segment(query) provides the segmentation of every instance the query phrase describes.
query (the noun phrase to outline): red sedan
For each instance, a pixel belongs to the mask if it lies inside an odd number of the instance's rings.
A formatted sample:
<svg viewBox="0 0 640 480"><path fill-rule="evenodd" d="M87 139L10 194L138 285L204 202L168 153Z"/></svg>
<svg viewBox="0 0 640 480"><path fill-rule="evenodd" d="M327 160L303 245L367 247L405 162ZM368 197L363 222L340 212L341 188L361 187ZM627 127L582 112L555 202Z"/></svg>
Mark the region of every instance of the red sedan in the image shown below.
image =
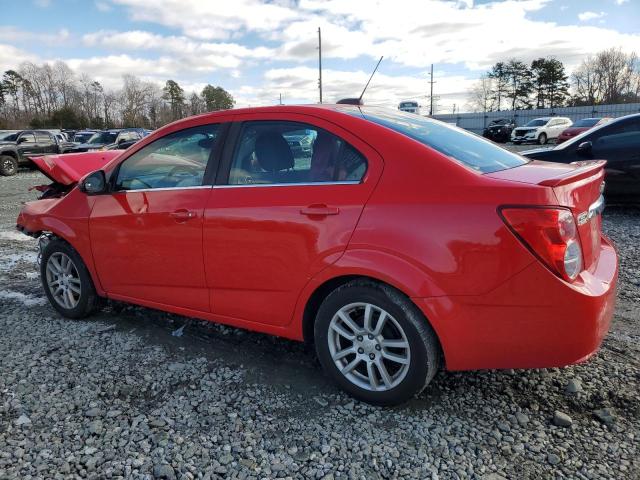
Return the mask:
<svg viewBox="0 0 640 480"><path fill-rule="evenodd" d="M572 138L585 131L589 130L594 127L613 120L607 116L602 118L598 117L596 118L586 118L578 120L570 127L562 131L558 137L555 143L559 144Z"/></svg>
<svg viewBox="0 0 640 480"><path fill-rule="evenodd" d="M341 387L359 399L378 404L401 403L423 390L438 370L556 367L584 361L596 352L608 329L613 312L618 268L616 251L601 232L603 163L599 161L568 165L531 161L457 128L420 116L378 108L338 105L254 108L212 113L175 122L153 133L122 153L100 152L35 160L41 169L56 182L41 199L25 204L17 221L19 231L41 238L41 272L43 287L53 307L66 317L83 318L95 310L101 297L128 302L298 340L313 341L324 369Z"/></svg>

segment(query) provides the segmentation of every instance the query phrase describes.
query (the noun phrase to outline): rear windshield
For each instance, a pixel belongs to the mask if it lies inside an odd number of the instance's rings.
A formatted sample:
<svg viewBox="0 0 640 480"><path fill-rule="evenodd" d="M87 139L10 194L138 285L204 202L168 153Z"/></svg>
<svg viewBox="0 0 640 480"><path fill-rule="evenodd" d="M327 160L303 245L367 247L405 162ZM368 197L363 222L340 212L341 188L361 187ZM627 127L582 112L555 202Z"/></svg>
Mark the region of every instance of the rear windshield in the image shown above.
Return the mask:
<svg viewBox="0 0 640 480"><path fill-rule="evenodd" d="M489 173L516 167L524 164L529 161L508 151L483 138L453 126L425 117L393 110L378 108L367 107L360 110L365 119L391 129L417 141L477 171L484 173Z"/></svg>
<svg viewBox="0 0 640 480"><path fill-rule="evenodd" d="M573 127L590 127L594 126L599 122L600 118L589 118L585 119L582 119L573 124Z"/></svg>

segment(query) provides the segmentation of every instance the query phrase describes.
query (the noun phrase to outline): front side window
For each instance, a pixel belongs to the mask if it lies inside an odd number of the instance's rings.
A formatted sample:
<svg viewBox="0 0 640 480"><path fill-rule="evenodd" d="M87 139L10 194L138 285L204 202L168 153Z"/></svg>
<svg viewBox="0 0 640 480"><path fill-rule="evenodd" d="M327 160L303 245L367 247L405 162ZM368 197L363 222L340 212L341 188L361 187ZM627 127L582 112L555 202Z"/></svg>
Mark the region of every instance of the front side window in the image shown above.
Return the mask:
<svg viewBox="0 0 640 480"><path fill-rule="evenodd" d="M358 182L363 178L367 168L367 163L365 157L342 139L318 127L295 122L274 121L272 122L248 122L243 127L231 167L229 178L229 185L317 183Z"/></svg>
<svg viewBox="0 0 640 480"><path fill-rule="evenodd" d="M539 119L535 119L533 120L532 120L525 125L525 127L536 127L543 126L547 124L547 120Z"/></svg>
<svg viewBox="0 0 640 480"><path fill-rule="evenodd" d="M34 134L32 133L26 133L21 135L19 139L20 143L29 144L36 143Z"/></svg>
<svg viewBox="0 0 640 480"><path fill-rule="evenodd" d="M120 165L115 186L117 190L132 190L166 188L182 188L198 186L202 185L207 164L216 142L219 126L211 124L191 128L172 133L158 139L132 155Z"/></svg>

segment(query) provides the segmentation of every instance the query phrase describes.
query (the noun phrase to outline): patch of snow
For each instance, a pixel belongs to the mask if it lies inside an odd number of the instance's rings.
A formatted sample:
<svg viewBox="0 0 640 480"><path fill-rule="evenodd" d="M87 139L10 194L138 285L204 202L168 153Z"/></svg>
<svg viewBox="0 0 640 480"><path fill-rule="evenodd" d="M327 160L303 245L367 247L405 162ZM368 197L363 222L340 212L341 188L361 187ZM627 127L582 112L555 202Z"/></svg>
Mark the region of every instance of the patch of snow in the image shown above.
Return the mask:
<svg viewBox="0 0 640 480"><path fill-rule="evenodd" d="M39 272L26 272L25 274L27 279L35 279L39 278L40 275Z"/></svg>
<svg viewBox="0 0 640 480"><path fill-rule="evenodd" d="M7 231L0 231L0 239L7 240L23 242L36 242L36 239L33 238L21 233L14 231L9 230Z"/></svg>
<svg viewBox="0 0 640 480"><path fill-rule="evenodd" d="M0 290L0 300L14 300L23 303L27 307L39 305L46 305L48 301L46 298L29 295L18 292L6 290Z"/></svg>
<svg viewBox="0 0 640 480"><path fill-rule="evenodd" d="M18 263L22 261L35 264L37 261L37 252L24 252L22 253L15 253L5 254L0 256L0 270L6 270L4 271L12 270L16 265Z"/></svg>

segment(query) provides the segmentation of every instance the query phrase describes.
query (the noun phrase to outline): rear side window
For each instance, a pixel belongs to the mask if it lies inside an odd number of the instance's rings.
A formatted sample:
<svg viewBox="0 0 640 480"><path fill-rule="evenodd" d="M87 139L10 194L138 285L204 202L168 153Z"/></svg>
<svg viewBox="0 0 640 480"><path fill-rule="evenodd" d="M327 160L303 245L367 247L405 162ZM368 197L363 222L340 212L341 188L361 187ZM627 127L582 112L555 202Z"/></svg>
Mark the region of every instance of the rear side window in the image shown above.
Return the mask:
<svg viewBox="0 0 640 480"><path fill-rule="evenodd" d="M302 123L283 121L246 122L242 129L231 167L229 178L229 185L324 183L349 182L359 182L366 172L367 164L365 157L342 139L331 133L318 127Z"/></svg>
<svg viewBox="0 0 640 480"><path fill-rule="evenodd" d="M489 173L519 166L528 163L526 159L510 152L481 137L438 121L412 114L377 108L366 107L360 109L365 119L389 128L423 144L481 173Z"/></svg>
<svg viewBox="0 0 640 480"><path fill-rule="evenodd" d="M36 132L36 141L39 143L44 143L51 142L52 140L51 136L47 133L43 132Z"/></svg>

